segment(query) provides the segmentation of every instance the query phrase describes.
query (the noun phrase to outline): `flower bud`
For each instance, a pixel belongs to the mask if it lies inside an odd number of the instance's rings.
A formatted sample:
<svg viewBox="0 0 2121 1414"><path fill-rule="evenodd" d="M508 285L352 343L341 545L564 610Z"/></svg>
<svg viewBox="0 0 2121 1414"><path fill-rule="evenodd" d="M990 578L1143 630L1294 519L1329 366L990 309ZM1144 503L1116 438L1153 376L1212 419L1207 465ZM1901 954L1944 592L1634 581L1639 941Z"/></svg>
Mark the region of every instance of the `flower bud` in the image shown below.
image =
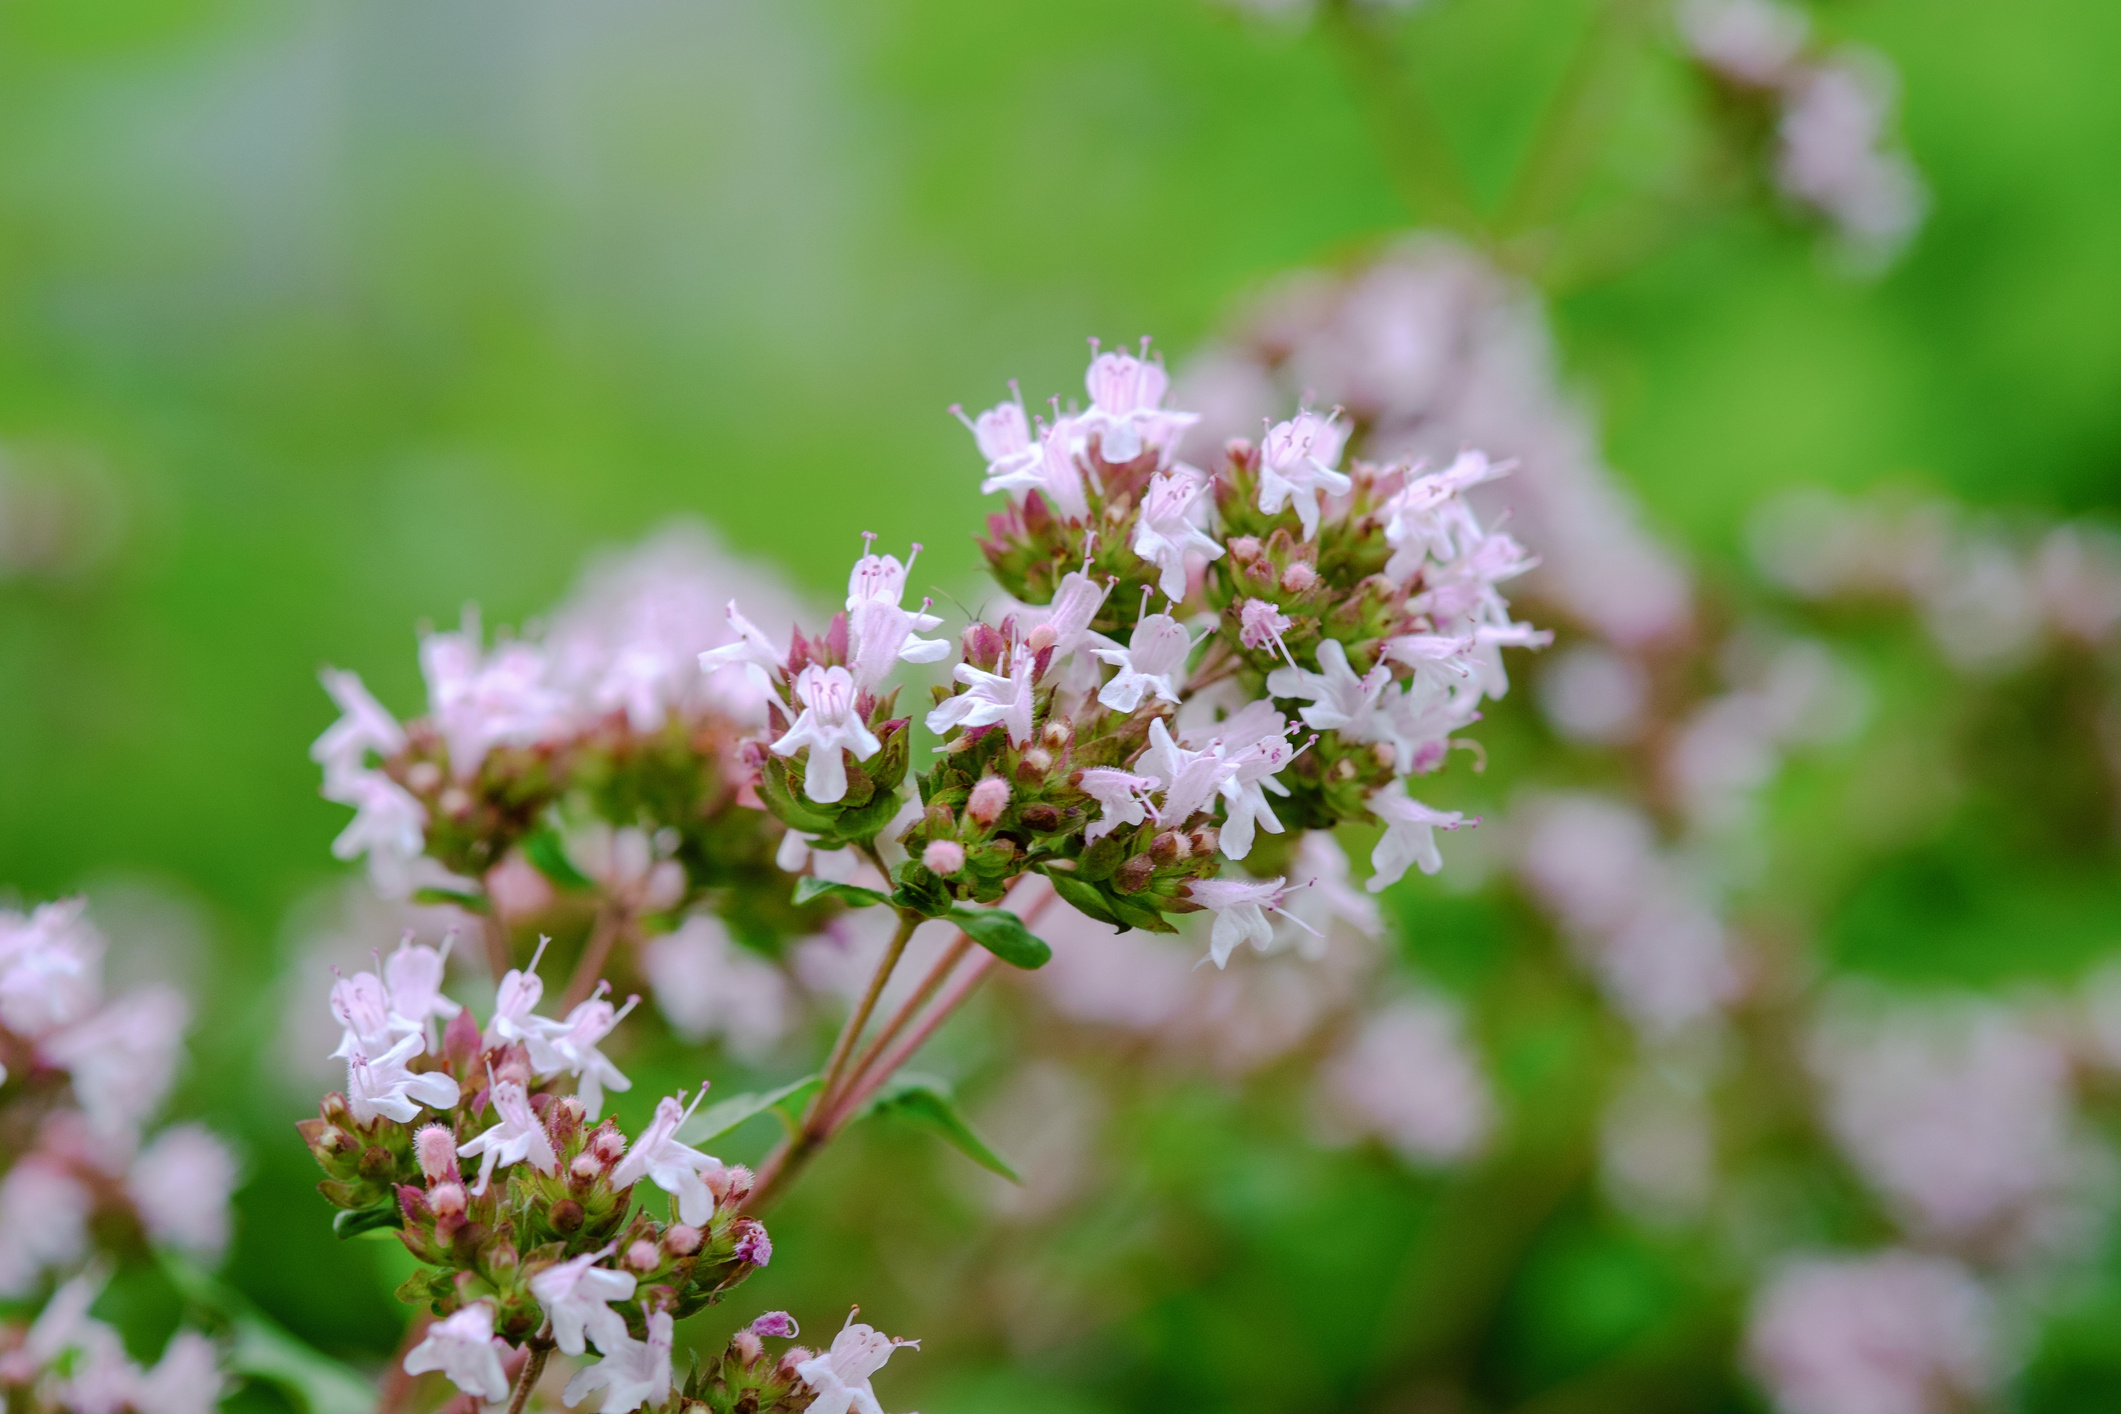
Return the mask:
<svg viewBox="0 0 2121 1414"><path fill-rule="evenodd" d="M726 1168L718 1167L703 1172L702 1179L718 1208L727 1203L729 1195L730 1171Z"/></svg>
<svg viewBox="0 0 2121 1414"><path fill-rule="evenodd" d="M422 1127L415 1136L414 1149L420 1169L430 1184L455 1176L456 1170L456 1144L453 1133L442 1125L432 1123Z"/></svg>
<svg viewBox="0 0 2121 1414"><path fill-rule="evenodd" d="M471 1070L482 1046L480 1029L469 1008L463 1008L446 1025L443 1036L443 1054L460 1079Z"/></svg>
<svg viewBox="0 0 2121 1414"><path fill-rule="evenodd" d="M745 1165L734 1165L726 1170L728 1181L728 1194L731 1201L740 1202L751 1193L755 1180L753 1172Z"/></svg>
<svg viewBox="0 0 2121 1414"><path fill-rule="evenodd" d="M794 1346L784 1352L776 1368L776 1378L785 1381L792 1381L798 1378L797 1368L815 1357L816 1353L806 1347Z"/></svg>
<svg viewBox="0 0 2121 1414"><path fill-rule="evenodd" d="M1121 892L1130 894L1139 892L1152 882L1157 864L1149 854L1139 854L1129 858L1115 871L1114 882Z"/></svg>
<svg viewBox="0 0 2121 1414"><path fill-rule="evenodd" d="M739 1260L754 1266L763 1267L769 1264L772 1256L772 1244L765 1226L752 1217L739 1218L734 1226L735 1237L734 1255Z"/></svg>
<svg viewBox="0 0 2121 1414"><path fill-rule="evenodd" d="M1211 824L1195 830L1190 837L1192 854L1196 856L1211 856L1219 850L1219 830Z"/></svg>
<svg viewBox="0 0 2121 1414"><path fill-rule="evenodd" d="M1010 793L1007 783L998 777L988 776L981 779L972 789L966 809L966 817L982 828L991 827L1000 816L1008 804Z"/></svg>
<svg viewBox="0 0 2121 1414"><path fill-rule="evenodd" d="M697 1228L681 1223L668 1227L663 1237L665 1247L676 1256L688 1256L698 1251L703 1241L703 1234Z"/></svg>
<svg viewBox="0 0 2121 1414"><path fill-rule="evenodd" d="M1247 564L1258 558L1262 550L1261 542L1254 536L1239 536L1228 541L1226 548L1232 560L1239 564Z"/></svg>
<svg viewBox="0 0 2121 1414"><path fill-rule="evenodd" d="M1391 744L1383 742L1373 743L1371 750L1373 757L1379 766L1385 768L1392 768L1396 763L1397 759L1395 751Z"/></svg>
<svg viewBox="0 0 2121 1414"><path fill-rule="evenodd" d="M761 1315L752 1322L747 1330L758 1335L776 1338L793 1338L799 1334L799 1329L793 1317L787 1311L773 1311Z"/></svg>
<svg viewBox="0 0 2121 1414"><path fill-rule="evenodd" d="M1056 716L1049 719L1041 733L1041 739L1048 748L1055 751L1065 750L1071 743L1073 734L1071 725L1063 718Z"/></svg>
<svg viewBox="0 0 2121 1414"><path fill-rule="evenodd" d="M922 855L922 864L934 873L946 877L953 876L963 869L965 862L965 852L963 846L954 840L934 840L926 846Z"/></svg>
<svg viewBox="0 0 2121 1414"><path fill-rule="evenodd" d="M442 784L443 774L438 762L423 760L412 764L406 769L404 783L411 792L424 795L435 791Z"/></svg>
<svg viewBox="0 0 2121 1414"><path fill-rule="evenodd" d="M995 628L983 622L977 621L968 625L960 638L964 661L991 672L999 662L1006 647L1005 640Z"/></svg>
<svg viewBox="0 0 2121 1414"><path fill-rule="evenodd" d="M1237 468L1256 470L1259 456L1257 445L1248 438L1236 437L1228 440L1225 445L1225 454L1231 464Z"/></svg>
<svg viewBox="0 0 2121 1414"><path fill-rule="evenodd" d="M1358 773L1359 769L1352 758L1344 757L1336 761L1328 775L1337 783L1343 783L1353 779Z"/></svg>
<svg viewBox="0 0 2121 1414"><path fill-rule="evenodd" d="M957 828L956 817L947 805L937 803L929 805L924 814L925 827L932 836L943 837L953 835Z"/></svg>
<svg viewBox="0 0 2121 1414"><path fill-rule="evenodd" d="M646 1273L654 1270L661 1263L661 1255L655 1245L645 1240L637 1240L628 1247L625 1256L625 1262L637 1272Z"/></svg>
<svg viewBox="0 0 2121 1414"><path fill-rule="evenodd" d="M461 787L452 785L441 793L437 802L440 812L454 818L460 818L470 813L474 803L472 796Z"/></svg>
<svg viewBox="0 0 2121 1414"><path fill-rule="evenodd" d="M1165 831L1158 834L1152 839L1149 849L1150 855L1158 865L1170 865L1190 857L1191 847L1187 837L1174 831Z"/></svg>
<svg viewBox="0 0 2121 1414"><path fill-rule="evenodd" d="M736 1333L731 1342L739 1360L746 1364L750 1364L761 1359L764 1353L764 1346L759 1336L747 1329Z"/></svg>
<svg viewBox="0 0 2121 1414"><path fill-rule="evenodd" d="M1023 753L1017 774L1020 780L1034 781L1044 776L1053 766L1053 754L1041 747L1034 746Z"/></svg>
<svg viewBox="0 0 2121 1414"><path fill-rule="evenodd" d="M581 1204L571 1199L564 1199L552 1206L549 1215L549 1219L554 1229L564 1235L570 1236L580 1229L585 1219L585 1212Z"/></svg>
<svg viewBox="0 0 2121 1414"><path fill-rule="evenodd" d="M1280 583L1283 590L1293 594L1303 593L1316 585L1319 580L1318 572L1308 563L1299 561L1288 566L1283 572L1280 578Z"/></svg>
<svg viewBox="0 0 2121 1414"><path fill-rule="evenodd" d="M577 1096L570 1095L562 1098L558 1103L558 1116L556 1121L547 1121L551 1123L580 1124L586 1116L586 1109L583 1103Z"/></svg>
<svg viewBox="0 0 2121 1414"><path fill-rule="evenodd" d="M465 1189L458 1182L445 1182L434 1185L427 1193L428 1206L438 1219L461 1217L466 1210L467 1198Z"/></svg>
<svg viewBox="0 0 2121 1414"><path fill-rule="evenodd" d="M1040 624L1026 637L1026 644L1035 652L1041 652L1054 646L1058 639L1058 633L1048 624Z"/></svg>
<svg viewBox="0 0 2121 1414"><path fill-rule="evenodd" d="M1054 806L1040 802L1021 807L1019 817L1026 828L1039 833L1054 831L1061 823L1061 812Z"/></svg>
<svg viewBox="0 0 2121 1414"><path fill-rule="evenodd" d="M615 1127L605 1127L600 1129L589 1148L599 1161L607 1165L615 1163L625 1155L626 1141Z"/></svg>
<svg viewBox="0 0 2121 1414"><path fill-rule="evenodd" d="M519 1047L509 1047L501 1062L494 1069L492 1077L495 1083L514 1083L528 1089L532 1082L533 1076L527 1059Z"/></svg>
<svg viewBox="0 0 2121 1414"><path fill-rule="evenodd" d="M584 1151L575 1158L570 1165L570 1174L572 1178L586 1184L595 1180L603 1171L604 1166L592 1151Z"/></svg>

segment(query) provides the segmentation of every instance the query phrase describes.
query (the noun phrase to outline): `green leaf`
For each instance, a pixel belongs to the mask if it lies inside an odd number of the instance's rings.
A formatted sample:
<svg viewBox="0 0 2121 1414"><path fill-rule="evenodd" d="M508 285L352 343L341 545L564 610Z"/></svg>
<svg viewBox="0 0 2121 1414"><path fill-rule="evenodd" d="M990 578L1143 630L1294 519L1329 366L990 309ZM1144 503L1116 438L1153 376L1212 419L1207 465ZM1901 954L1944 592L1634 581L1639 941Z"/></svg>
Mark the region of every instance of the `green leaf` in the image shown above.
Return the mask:
<svg viewBox="0 0 2121 1414"><path fill-rule="evenodd" d="M876 890L849 884L835 882L813 876L805 876L797 880L793 901L799 906L809 903L821 897L833 897L856 909L890 902L888 896Z"/></svg>
<svg viewBox="0 0 2121 1414"><path fill-rule="evenodd" d="M973 909L960 906L952 908L947 916L969 936L1001 960L1020 969L1034 970L1043 966L1052 958L1051 947L1031 933L1015 915L1002 909Z"/></svg>
<svg viewBox="0 0 2121 1414"><path fill-rule="evenodd" d="M821 1075L813 1074L769 1092L740 1094L699 1111L681 1130L682 1143L705 1144L721 1138L756 1116L772 1111L791 1132L801 1119L801 1112L821 1083Z"/></svg>
<svg viewBox="0 0 2121 1414"><path fill-rule="evenodd" d="M772 814L791 828L810 835L823 836L831 832L837 819L834 814L825 813L798 799L789 788L785 765L776 757L761 775L756 788Z"/></svg>
<svg viewBox="0 0 2121 1414"><path fill-rule="evenodd" d="M333 1232L342 1240L379 1229L394 1229L402 1227L402 1212L394 1198L388 1203L365 1209L338 1211L333 1219Z"/></svg>
<svg viewBox="0 0 2121 1414"><path fill-rule="evenodd" d="M1072 872L1053 870L1046 875L1058 896L1065 902L1087 916L1125 930L1129 925L1122 922L1108 905L1104 893Z"/></svg>
<svg viewBox="0 0 2121 1414"><path fill-rule="evenodd" d="M931 1130L979 1165L1015 1183L1022 1182L1018 1174L973 1128L954 1103L948 1083L931 1076L901 1073L881 1087L867 1109L866 1114L898 1116Z"/></svg>
<svg viewBox="0 0 2121 1414"><path fill-rule="evenodd" d="M556 831L548 828L535 832L522 841L523 854L537 870L553 883L568 890L585 890L593 887L592 881L580 872L566 853L562 839Z"/></svg>
<svg viewBox="0 0 2121 1414"><path fill-rule="evenodd" d="M433 906L452 905L474 913L483 914L489 911L489 901L480 894L429 887L421 887L414 892L413 901L418 904Z"/></svg>
<svg viewBox="0 0 2121 1414"><path fill-rule="evenodd" d="M231 1336L224 1356L228 1369L281 1388L307 1414L371 1414L378 1400L374 1386L355 1371L322 1354L279 1327L241 1295L182 1258L163 1253L160 1262L181 1294L226 1322Z"/></svg>

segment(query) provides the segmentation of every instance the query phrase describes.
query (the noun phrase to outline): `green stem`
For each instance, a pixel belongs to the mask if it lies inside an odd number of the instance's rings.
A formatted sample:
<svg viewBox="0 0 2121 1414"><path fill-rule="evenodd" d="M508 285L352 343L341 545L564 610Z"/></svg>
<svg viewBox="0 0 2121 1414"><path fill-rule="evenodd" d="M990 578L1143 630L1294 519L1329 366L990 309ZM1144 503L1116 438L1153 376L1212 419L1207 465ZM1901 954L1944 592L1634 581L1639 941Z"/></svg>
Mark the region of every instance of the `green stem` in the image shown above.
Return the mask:
<svg viewBox="0 0 2121 1414"><path fill-rule="evenodd" d="M607 900L599 906L589 938L561 1000L559 1010L564 1015L589 998L603 972L614 945L630 923L628 913L620 904Z"/></svg>
<svg viewBox="0 0 2121 1414"><path fill-rule="evenodd" d="M1519 171L1496 225L1504 239L1519 237L1556 219L1589 178L1604 142L1624 102L1628 65L1653 11L1647 0L1602 0L1541 122L1540 130Z"/></svg>

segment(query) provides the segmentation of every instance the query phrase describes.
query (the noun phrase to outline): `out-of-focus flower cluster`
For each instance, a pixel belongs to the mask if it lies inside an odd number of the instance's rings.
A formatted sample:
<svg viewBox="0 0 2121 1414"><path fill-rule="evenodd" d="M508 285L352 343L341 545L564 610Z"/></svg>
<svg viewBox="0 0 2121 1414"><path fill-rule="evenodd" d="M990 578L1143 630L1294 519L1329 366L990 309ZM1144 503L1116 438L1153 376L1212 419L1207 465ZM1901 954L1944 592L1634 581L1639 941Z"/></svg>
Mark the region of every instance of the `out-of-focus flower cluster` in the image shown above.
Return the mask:
<svg viewBox="0 0 2121 1414"><path fill-rule="evenodd" d="M215 1341L195 1330L177 1331L151 1369L134 1364L116 1331L90 1313L114 1263L139 1260L156 1248L212 1264L228 1244L237 1165L228 1147L202 1126L182 1123L147 1133L177 1074L188 1010L182 996L158 987L106 998L101 981L105 941L75 898L0 915L0 1300L30 1313L21 1322L0 1319L0 1394L8 1408L76 1414L203 1414L217 1406L223 1383Z"/></svg>
<svg viewBox="0 0 2121 1414"><path fill-rule="evenodd" d="M662 1098L649 1125L630 1139L601 1112L605 1094L631 1084L599 1047L639 999L615 1007L600 988L561 1019L541 1016L540 957L502 977L485 1026L442 991L448 952L406 941L374 970L339 979L329 997L347 1079L299 1129L326 1176L319 1189L337 1210L340 1233L390 1227L420 1266L398 1292L434 1318L402 1361L408 1375L439 1371L469 1397L496 1403L536 1383L552 1350L581 1361L561 1396L570 1408L596 1395L603 1414L650 1410L787 1411L876 1407L868 1381L898 1343L852 1321L826 1353L795 1347L768 1359L761 1338L794 1336L794 1321L773 1312L738 1334L724 1354L680 1381L673 1366L674 1322L720 1299L774 1255L765 1225L743 1211L754 1177L695 1148L681 1136L707 1092ZM668 1214L660 1220L633 1202L642 1183L667 1194Z"/></svg>
<svg viewBox="0 0 2121 1414"><path fill-rule="evenodd" d="M1735 118L1772 129L1774 180L1786 197L1814 211L1831 225L1844 249L1872 268L1890 261L1918 229L1927 207L1927 193L1912 160L1891 141L1896 78L1888 60L1872 50L1847 45L1826 53L1811 41L1809 14L1780 0L1683 0L1678 9L1679 29L1690 55L1715 82Z"/></svg>

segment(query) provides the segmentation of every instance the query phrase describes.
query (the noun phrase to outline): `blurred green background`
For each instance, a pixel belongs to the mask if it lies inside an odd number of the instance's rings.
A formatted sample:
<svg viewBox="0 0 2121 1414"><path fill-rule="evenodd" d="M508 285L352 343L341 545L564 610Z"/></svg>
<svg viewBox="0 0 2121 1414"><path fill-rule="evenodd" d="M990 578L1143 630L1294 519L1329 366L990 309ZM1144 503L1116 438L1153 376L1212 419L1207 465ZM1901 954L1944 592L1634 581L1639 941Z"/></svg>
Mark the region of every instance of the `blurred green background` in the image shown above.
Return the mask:
<svg viewBox="0 0 2121 1414"><path fill-rule="evenodd" d="M109 534L59 571L0 579L0 880L37 899L117 874L150 879L194 901L211 944L185 1107L244 1137L253 1176L232 1275L304 1334L349 1357L381 1358L397 1321L373 1251L333 1247L281 1092L261 1079L277 1017L267 991L290 905L336 873L327 848L345 813L319 800L306 746L331 717L315 668L352 667L401 712L418 705L413 627L476 599L492 624L518 622L556 600L588 551L694 513L823 594L868 531L926 541L940 582L972 572L979 466L946 404L991 402L1013 374L1033 397L1078 389L1086 336L1154 336L1176 362L1276 273L1352 255L1411 224L1332 46L1300 25L1257 23L1196 0L1001 5L973 0L258 3L12 0L0 7L0 448L14 477L89 488ZM1932 188L1932 214L1903 261L1868 283L1836 274L1808 231L1759 207L1712 210L1631 269L1556 292L1553 315L1571 377L1601 412L1610 458L1711 584L1734 581L1745 514L1779 485L1927 484L1983 505L2096 513L2121 494L2121 8L2094 0L1847 0L1813 7L1821 30L1882 48L1901 70L1906 142ZM1394 31L1480 191L1500 194L1590 17L1588 0L1433 0ZM1635 66L1603 179L1654 176L1684 153L1698 95L1666 43ZM1102 1409L1055 1383L979 1373L932 1333L933 1411ZM1293 1154L1210 1196L1211 1217L1249 1227L1304 1223L1307 1160ZM832 1243L864 1217L809 1208L790 1289L837 1290ZM1604 1257L1578 1291L1593 1325L1656 1295L1656 1280ZM1183 1388L1135 1386L1118 1408L1219 1408L1232 1398L1208 1369ZM1150 1326L1135 1338L1213 1364L1238 1332ZM1156 1132L1206 1172L1230 1126L1207 1115L1191 1150L1179 1115ZM1331 1343L1331 1313L1292 1308L1290 1327L1249 1339ZM1301 1288L1332 1255L1297 1246L1260 1260ZM1416 926L1450 934L1468 905L1416 891ZM1341 1194L1394 1218L1390 1190ZM886 1142L861 1159L887 1175L898 1153ZM1561 1236L1551 1262L1591 1261ZM1130 1350L1116 1364L1178 1368ZM1969 946L1968 976L1998 971Z"/></svg>

